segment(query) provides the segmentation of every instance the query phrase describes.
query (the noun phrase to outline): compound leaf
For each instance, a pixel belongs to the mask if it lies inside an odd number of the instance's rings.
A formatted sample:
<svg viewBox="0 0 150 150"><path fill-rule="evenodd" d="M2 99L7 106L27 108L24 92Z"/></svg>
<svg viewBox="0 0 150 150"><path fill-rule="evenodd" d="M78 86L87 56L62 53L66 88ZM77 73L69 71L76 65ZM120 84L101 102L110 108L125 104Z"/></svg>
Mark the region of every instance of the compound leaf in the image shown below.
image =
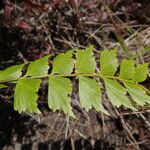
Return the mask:
<svg viewBox="0 0 150 150"><path fill-rule="evenodd" d="M5 88L8 86L1 84L0 85L0 89Z"/></svg>
<svg viewBox="0 0 150 150"><path fill-rule="evenodd" d="M134 101L139 105L143 105L147 103L150 104L150 96L147 95L143 88L139 87L141 86L136 84L124 82L124 84L127 90Z"/></svg>
<svg viewBox="0 0 150 150"><path fill-rule="evenodd" d="M22 74L22 68L23 68L25 64L20 64L22 65L18 65L12 66L2 71L0 71L0 81L5 81L9 80L9 81L18 79Z"/></svg>
<svg viewBox="0 0 150 150"><path fill-rule="evenodd" d="M126 92L126 89L116 81L111 79L106 79L104 80L107 93L108 97L113 105L119 107L122 105L123 105L128 108L133 109L135 109L132 105L130 101L126 95L125 96Z"/></svg>
<svg viewBox="0 0 150 150"><path fill-rule="evenodd" d="M54 111L62 109L65 114L69 114L70 116L75 117L73 111L72 113L71 101L70 94L71 96L72 89L72 85L70 79L62 77L49 77L49 81L48 96L48 102L49 108L50 108Z"/></svg>
<svg viewBox="0 0 150 150"><path fill-rule="evenodd" d="M116 57L116 50L109 50L111 51L107 50L105 50L101 52L100 55L100 65L101 71L103 75L113 76L115 73L117 69L118 65L118 61Z"/></svg>
<svg viewBox="0 0 150 150"><path fill-rule="evenodd" d="M142 82L146 80L148 71L148 64L138 64L136 68L135 69L135 74L132 80L135 82Z"/></svg>
<svg viewBox="0 0 150 150"><path fill-rule="evenodd" d="M14 98L14 109L20 113L23 112L28 111L26 112L40 113L39 109L37 107L37 102L38 96L36 92L38 92L39 87L41 83L41 80L39 79L34 79L22 78L24 79L19 79L17 82L15 89Z"/></svg>
<svg viewBox="0 0 150 150"><path fill-rule="evenodd" d="M96 80L86 77L79 77L79 95L81 106L87 110L88 111L93 108L98 111L102 111L104 113L108 115L108 113L104 108L101 101L101 93L99 85L96 81Z"/></svg>
<svg viewBox="0 0 150 150"><path fill-rule="evenodd" d="M49 67L48 62L48 58L49 60L50 55L48 55L44 57L35 61L31 62L28 67L27 71L26 76L38 77L39 76L46 76L48 72Z"/></svg>
<svg viewBox="0 0 150 150"><path fill-rule="evenodd" d="M74 63L73 64L72 53L74 51L70 50L72 51L69 51L63 54L58 54L60 55L56 56L53 62L53 68L52 73L56 73L63 74L71 73L73 69Z"/></svg>
<svg viewBox="0 0 150 150"><path fill-rule="evenodd" d="M119 77L123 79L128 79L126 80L132 79L135 73L135 66L134 68L135 62L133 60L129 60L125 59L121 62L120 69L120 73Z"/></svg>
<svg viewBox="0 0 150 150"><path fill-rule="evenodd" d="M85 50L81 50L77 51L76 57L77 61L76 64L76 68L78 73L94 73L96 68L96 62L94 57L92 56L94 55L93 52L93 46L91 46L87 47Z"/></svg>

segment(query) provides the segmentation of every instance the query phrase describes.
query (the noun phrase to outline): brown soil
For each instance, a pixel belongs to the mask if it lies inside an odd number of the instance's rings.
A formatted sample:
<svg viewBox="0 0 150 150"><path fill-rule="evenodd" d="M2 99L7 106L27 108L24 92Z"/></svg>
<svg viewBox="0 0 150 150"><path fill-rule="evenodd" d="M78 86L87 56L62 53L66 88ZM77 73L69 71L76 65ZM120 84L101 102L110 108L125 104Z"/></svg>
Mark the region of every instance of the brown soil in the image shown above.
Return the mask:
<svg viewBox="0 0 150 150"><path fill-rule="evenodd" d="M92 0L36 0L32 1L28 0L3 0L0 4L0 69L3 69L14 64L19 64L26 61L35 60L49 53L55 55L73 48L84 48L90 44L94 45L96 49L95 54L104 49L117 48L120 58L130 55L134 57L138 62L150 62L150 53L142 49L150 47L150 0ZM106 107L110 113L111 117L102 114L93 110L89 112L87 112L78 106L78 98L76 90L73 94L72 103L77 119L75 120L66 116L61 112L53 112L48 108L46 100L47 95L43 92L47 89L44 85L40 92L39 107L43 115L25 113L19 114L13 110L13 87L0 91L0 149L9 150L46 150L50 149L55 150L78 150L82 149L89 150L98 150L102 149L107 150L150 150L150 108L142 108L136 113L123 108L117 109L112 106L107 100L105 94L103 97ZM125 42L128 48L128 54L124 51L117 38L116 35L122 38ZM142 84L150 89L150 77Z"/></svg>

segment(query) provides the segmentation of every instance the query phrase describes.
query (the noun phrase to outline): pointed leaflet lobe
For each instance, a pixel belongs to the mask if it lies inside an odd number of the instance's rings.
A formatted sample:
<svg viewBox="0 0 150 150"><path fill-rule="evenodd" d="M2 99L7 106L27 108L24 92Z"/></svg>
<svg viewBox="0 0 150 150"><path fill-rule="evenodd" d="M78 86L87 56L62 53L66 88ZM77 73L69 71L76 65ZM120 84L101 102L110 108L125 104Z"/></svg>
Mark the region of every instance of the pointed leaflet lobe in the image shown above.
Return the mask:
<svg viewBox="0 0 150 150"><path fill-rule="evenodd" d="M52 73L67 74L68 72L68 74L72 72L74 63L73 64L72 53L74 51L70 50L72 51L69 51L64 54L60 54L57 56L55 58L53 62L53 68Z"/></svg>
<svg viewBox="0 0 150 150"><path fill-rule="evenodd" d="M40 113L39 109L37 107L37 102L38 96L36 92L38 92L39 87L41 83L41 80L39 79L27 79L23 78L25 79L20 79L18 80L15 88L14 99L14 109L20 113L23 111L33 112L36 113Z"/></svg>
<svg viewBox="0 0 150 150"><path fill-rule="evenodd" d="M120 73L119 77L123 79L128 79L126 80L132 79L135 73L135 66L134 68L135 62L133 60L129 60L125 59L123 60L122 61L120 67Z"/></svg>
<svg viewBox="0 0 150 150"><path fill-rule="evenodd" d="M105 114L109 114L108 113L104 108L101 101L101 93L99 85L96 81L96 80L90 78L84 77L79 77L79 95L81 106L87 110L88 111L93 108L95 108L95 110L104 112Z"/></svg>
<svg viewBox="0 0 150 150"><path fill-rule="evenodd" d="M22 68L23 68L25 64L20 64L22 65L16 65L8 68L2 71L0 71L0 81L7 81L8 80L9 81L18 79L22 74Z"/></svg>
<svg viewBox="0 0 150 150"><path fill-rule="evenodd" d="M35 77L38 76L36 77L41 76L46 76L48 72L49 67L48 62L48 58L49 60L50 55L48 55L44 57L35 61L30 63L27 70L26 76L31 76Z"/></svg>
<svg viewBox="0 0 150 150"><path fill-rule="evenodd" d="M109 79L104 79L106 89L108 97L113 105L119 107L122 105L126 106L127 108L134 109L134 108L131 104L131 103L128 98L125 94L126 94L126 91L124 87L120 85L117 81Z"/></svg>
<svg viewBox="0 0 150 150"><path fill-rule="evenodd" d="M115 73L117 69L118 65L118 61L116 57L116 50L109 50L111 51L107 50L105 50L101 52L100 55L100 68L103 75L113 76Z"/></svg>
<svg viewBox="0 0 150 150"><path fill-rule="evenodd" d="M70 116L75 117L72 111L71 102L71 98L68 96L71 95L72 89L72 85L70 80L66 78L62 77L51 77L53 76L49 77L49 81L48 96L48 102L49 108L50 108L54 111L61 109L62 109L65 114L69 114Z"/></svg>
<svg viewBox="0 0 150 150"><path fill-rule="evenodd" d="M93 58L93 53L92 49L93 51L93 46L89 46L91 47L88 47L84 50L79 50L76 55L76 59L77 59L76 65L77 73L94 73L96 68L96 62L94 56Z"/></svg>
<svg viewBox="0 0 150 150"><path fill-rule="evenodd" d="M135 74L132 80L135 82L142 82L146 80L148 71L148 64L138 64L136 68L135 69Z"/></svg>
<svg viewBox="0 0 150 150"><path fill-rule="evenodd" d="M143 105L147 103L150 104L150 96L146 95L146 93L143 88L140 87L140 85L130 83L124 82L124 84L127 90L134 101L139 105Z"/></svg>
<svg viewBox="0 0 150 150"><path fill-rule="evenodd" d="M0 84L0 89L4 88L8 87L2 84Z"/></svg>

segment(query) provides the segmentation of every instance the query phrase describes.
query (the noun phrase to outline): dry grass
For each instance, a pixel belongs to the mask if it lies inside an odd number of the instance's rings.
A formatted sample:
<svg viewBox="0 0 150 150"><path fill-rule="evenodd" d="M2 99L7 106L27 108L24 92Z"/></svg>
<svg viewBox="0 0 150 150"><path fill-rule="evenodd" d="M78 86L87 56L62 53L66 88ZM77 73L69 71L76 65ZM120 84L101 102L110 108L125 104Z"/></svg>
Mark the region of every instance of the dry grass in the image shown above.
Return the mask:
<svg viewBox="0 0 150 150"><path fill-rule="evenodd" d="M57 5L53 5L49 2L49 9L45 12L39 8L30 9L22 3L13 3L14 10L11 15L12 19L8 21L3 16L4 11L1 11L0 20L1 18L0 27L6 30L7 41L3 40L5 36L1 34L0 38L1 42L7 42L0 50L11 49L8 52L9 57L6 65L18 62L22 62L39 58L46 54L50 53L54 55L68 50L72 48L84 48L88 45L91 44L95 46L95 55L99 54L99 51L107 49L117 48L120 58L132 58L141 63L150 62L150 29L148 20L141 21L143 18L134 15L137 10L142 11L146 4L136 2L131 5L127 5L124 1L118 0L114 3L107 1L105 2L96 0L92 1L86 0L87 1L79 0L76 1L72 0L73 6L72 6L71 1L60 1ZM104 104L111 114L111 117L106 116L99 112L95 112L94 110L87 112L81 108L78 101L78 97L76 89L73 95L72 104L77 117L77 121L65 116L60 112L52 113L47 107L46 102L41 102L43 113L41 116L28 114L24 114L30 118L25 124L31 128L27 128L27 133L22 140L22 144L27 144L34 143L32 148L37 149L39 142L49 145L49 148L55 147L64 148L66 140L70 139L70 145L73 150L79 145L82 147L86 146L90 149L95 146L96 146L121 150L129 149L144 149L142 150L150 149L150 109L146 107L146 110L143 108L137 112L133 112L122 108L118 109L115 108L109 103L105 94L103 96ZM29 24L32 28L32 30L21 29L11 20L22 20ZM14 145L13 149L18 146L18 135L15 131L12 136L11 141ZM0 58L1 65L5 67L6 59L2 54ZM121 38L123 44L117 41L116 34ZM150 88L149 78L144 84L149 88ZM45 96L41 96L43 101L44 101ZM125 2L130 4L130 0ZM4 149L8 149L7 145ZM145 15L148 13L145 10ZM86 145L86 140L88 141Z"/></svg>

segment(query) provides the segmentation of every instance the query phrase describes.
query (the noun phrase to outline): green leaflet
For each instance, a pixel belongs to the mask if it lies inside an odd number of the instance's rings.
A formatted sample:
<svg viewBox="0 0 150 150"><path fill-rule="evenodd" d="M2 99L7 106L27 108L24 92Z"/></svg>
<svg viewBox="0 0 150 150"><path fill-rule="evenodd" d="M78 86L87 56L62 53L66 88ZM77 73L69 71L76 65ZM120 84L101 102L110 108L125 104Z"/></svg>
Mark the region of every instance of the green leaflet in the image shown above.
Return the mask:
<svg viewBox="0 0 150 150"><path fill-rule="evenodd" d="M103 75L112 76L114 75L117 69L118 65L118 61L116 57L116 50L109 50L111 51L107 50L105 50L101 52L100 55L100 68Z"/></svg>
<svg viewBox="0 0 150 150"><path fill-rule="evenodd" d="M22 78L24 79L19 79L16 85L14 96L14 109L20 113L24 111L24 112L26 111L36 113L40 113L39 109L37 107L37 102L38 96L36 92L38 92L39 87L41 83L41 80L39 79L28 79Z"/></svg>
<svg viewBox="0 0 150 150"><path fill-rule="evenodd" d="M50 108L54 111L61 109L62 109L65 114L69 114L70 116L75 117L73 111L72 113L72 108L70 102L71 104L71 100L70 96L72 91L72 86L71 82L68 78L60 77L49 77L49 81L48 94L48 102L49 108Z"/></svg>
<svg viewBox="0 0 150 150"><path fill-rule="evenodd" d="M132 80L135 82L142 82L146 80L148 71L148 64L138 64L136 68L135 69L135 74Z"/></svg>
<svg viewBox="0 0 150 150"><path fill-rule="evenodd" d="M143 88L140 87L140 85L138 85L130 83L124 82L124 84L127 90L134 101L139 105L143 105L147 103L150 104L150 96L146 95L146 93Z"/></svg>
<svg viewBox="0 0 150 150"><path fill-rule="evenodd" d="M48 58L49 60L50 55L48 55L44 57L35 61L30 63L28 67L27 72L25 76L30 76L35 77L42 76L46 76L48 72L49 67L48 62Z"/></svg>
<svg viewBox="0 0 150 150"><path fill-rule="evenodd" d="M128 79L126 80L132 79L135 73L135 66L134 68L135 62L132 60L128 60L124 59L121 63L120 68L120 73L119 77L123 79Z"/></svg>
<svg viewBox="0 0 150 150"><path fill-rule="evenodd" d="M96 80L90 78L84 77L79 77L79 95L81 106L87 110L88 111L93 108L98 111L102 111L104 113L108 115L108 113L104 108L101 101L101 93L99 85L96 81Z"/></svg>
<svg viewBox="0 0 150 150"><path fill-rule="evenodd" d="M133 82L144 82L142 81L146 80L148 71L148 64L138 64L136 68L134 66L135 64L133 60L128 60L124 59L121 64L120 69L120 74L119 76L120 78L130 80L131 78Z"/></svg>
<svg viewBox="0 0 150 150"><path fill-rule="evenodd" d="M8 86L1 84L0 85L0 89L5 88Z"/></svg>
<svg viewBox="0 0 150 150"><path fill-rule="evenodd" d="M77 51L76 57L77 61L76 59L76 65L77 73L94 73L96 68L96 62L94 57L92 56L94 55L93 52L93 46L91 46L87 47L85 50L81 50Z"/></svg>
<svg viewBox="0 0 150 150"><path fill-rule="evenodd" d="M72 56L72 52L74 51L70 50L72 51L69 51L64 54L60 54L57 56L56 57L53 62L53 68L52 73L67 74L68 72L68 74L72 72L74 64L73 61Z"/></svg>
<svg viewBox="0 0 150 150"><path fill-rule="evenodd" d="M139 105L150 104L150 96L146 95L143 87L135 83L144 81L147 77L148 68L148 64L144 64L136 65L133 60L122 60L120 67L120 72L119 77L113 75L116 73L118 66L118 61L116 57L116 50L106 50L101 52L100 57L100 68L101 74L96 72L96 62L94 56L93 49L92 45L84 50L80 50L76 52L76 61L72 57L74 50L69 51L63 54L60 54L54 59L52 73L48 74L49 67L48 60L50 56L49 55L30 63L27 67L27 72L25 76L21 77L22 73L22 69L25 64L12 66L0 72L0 89L8 86L3 85L6 83L15 83L16 85L14 97L14 109L21 113L23 111L38 113L40 112L37 106L37 101L38 97L37 93L40 86L41 82L40 78L44 78L49 77L48 100L48 104L50 108L54 111L61 109L65 114L69 114L70 116L75 117L71 106L71 100L72 84L70 79L64 77L73 77L78 78L79 82L79 95L81 106L87 110L87 111L93 108L98 111L101 111L106 114L109 114L104 108L102 104L100 87L96 80L92 78L95 76L104 80L105 85L107 94L112 104L118 107L122 106L122 105L128 108L136 110L132 105L126 94L128 92L134 101ZM125 87L116 81L116 79L124 83Z"/></svg>
<svg viewBox="0 0 150 150"><path fill-rule="evenodd" d="M135 109L132 105L127 96L126 95L126 89L122 86L116 81L111 79L104 79L106 89L108 97L113 105L119 107L122 105L124 105L126 107L131 109Z"/></svg>
<svg viewBox="0 0 150 150"><path fill-rule="evenodd" d="M0 71L0 81L8 81L6 80L11 81L18 79L22 74L22 68L23 68L25 64L20 64L22 65L18 65L12 66L2 71Z"/></svg>

